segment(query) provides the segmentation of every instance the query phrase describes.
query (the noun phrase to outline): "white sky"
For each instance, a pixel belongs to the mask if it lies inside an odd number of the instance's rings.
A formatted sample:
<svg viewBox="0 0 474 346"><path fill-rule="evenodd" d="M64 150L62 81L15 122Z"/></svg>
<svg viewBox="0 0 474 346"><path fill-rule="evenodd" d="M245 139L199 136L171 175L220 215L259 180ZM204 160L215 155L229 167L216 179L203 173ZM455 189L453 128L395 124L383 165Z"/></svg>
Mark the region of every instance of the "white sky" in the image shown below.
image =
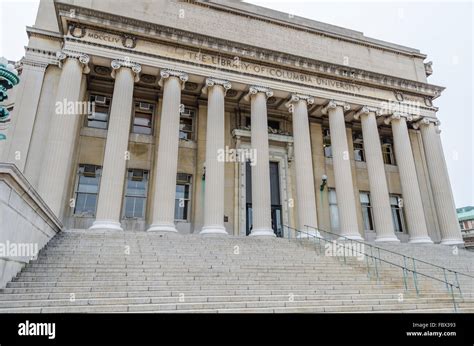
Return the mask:
<svg viewBox="0 0 474 346"><path fill-rule="evenodd" d="M447 87L442 96L435 101L435 105L440 108L438 115L441 121L443 145L457 207L474 204L474 173L473 68L473 25L474 7L472 1L363 1L355 0L337 1L259 0L249 0L248 2L280 11L363 32L366 36L415 48L428 55L427 61L433 61L434 74L428 79L430 83ZM18 60L23 56L27 38L25 26L34 24L39 0L0 0L0 55L12 60Z"/></svg>

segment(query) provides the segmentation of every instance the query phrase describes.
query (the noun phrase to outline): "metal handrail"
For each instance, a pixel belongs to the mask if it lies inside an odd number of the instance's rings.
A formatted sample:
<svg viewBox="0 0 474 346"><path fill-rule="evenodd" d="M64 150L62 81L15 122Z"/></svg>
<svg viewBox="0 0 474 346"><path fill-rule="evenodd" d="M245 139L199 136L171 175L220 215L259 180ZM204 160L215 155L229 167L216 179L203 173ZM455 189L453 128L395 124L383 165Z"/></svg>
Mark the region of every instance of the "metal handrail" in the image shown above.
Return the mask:
<svg viewBox="0 0 474 346"><path fill-rule="evenodd" d="M462 299L462 293L461 286L458 279L458 275L462 275L470 278L474 278L474 276L424 261L417 258L379 247L366 242L349 238L335 233L311 226L305 225L306 229L310 228L319 233L320 232L328 234L344 240L361 244L370 248L370 254L366 253L367 251L361 252L352 248L351 249L352 253L356 252L362 255L366 258L367 274L370 278L370 266L368 262L369 257L374 264L377 281L378 283L379 279L377 260L380 264L383 262L399 268L403 271L403 277L405 290L408 290L407 279L407 274L410 273L413 275L413 282L417 295L419 295L418 279L416 275L419 275L445 284L446 288L451 295L453 302L454 311L457 312L457 306L453 288L457 288ZM435 268L443 270L444 280L422 272L416 269L416 262L426 264ZM304 234L309 238L321 240L328 242L332 241L308 232L296 229L287 225L282 225L289 230L293 230L301 235ZM381 257L380 251L389 253L401 257L403 261L403 265L398 264ZM446 272L447 271L454 274L455 282L450 282L447 277ZM346 261L345 248L343 252L344 263L348 263ZM408 267L407 260L411 260L412 268ZM289 240L291 237L291 231L287 232ZM378 254L374 254L373 248ZM320 248L322 244L319 242Z"/></svg>

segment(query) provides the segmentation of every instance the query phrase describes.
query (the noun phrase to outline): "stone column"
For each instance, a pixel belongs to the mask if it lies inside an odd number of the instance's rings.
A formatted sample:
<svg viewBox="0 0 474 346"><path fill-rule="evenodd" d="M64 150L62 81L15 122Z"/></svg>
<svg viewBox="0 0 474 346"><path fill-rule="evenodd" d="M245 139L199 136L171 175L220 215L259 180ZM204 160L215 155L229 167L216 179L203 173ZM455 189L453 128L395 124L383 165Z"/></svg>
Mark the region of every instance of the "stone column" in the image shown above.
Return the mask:
<svg viewBox="0 0 474 346"><path fill-rule="evenodd" d="M120 221L126 171L127 161L129 157L128 148L129 137L132 115L134 82L138 81L141 66L129 61L113 60L111 64L113 70L112 75L115 80L111 109L109 120L102 173L99 192L96 219L90 229L93 230L123 230L121 226Z"/></svg>
<svg viewBox="0 0 474 346"><path fill-rule="evenodd" d="M48 139L46 145L43 164L38 187L38 191L47 204L56 215L61 219L65 201L67 198L65 191L68 191L68 183L71 173L73 161L76 138L82 117L81 114L67 114L68 104L80 101L80 94L82 74L90 72L88 66L89 59L88 55L62 51L57 54L62 71L57 91L56 98L57 103L63 105L63 107L56 107L56 112L52 115ZM62 112L58 112L57 109L62 109Z"/></svg>
<svg viewBox="0 0 474 346"><path fill-rule="evenodd" d="M161 116L160 131L154 169L155 189L153 193L153 199L152 222L147 231L170 232L177 232L174 221L177 169L179 146L179 133L180 113L181 91L184 87L184 83L188 80L188 75L181 72L169 70L162 70L160 84L163 89L163 102Z"/></svg>
<svg viewBox="0 0 474 346"><path fill-rule="evenodd" d="M424 118L413 127L420 128L421 132L431 186L442 239L440 244L447 245L455 245L464 243L458 222L456 210L447 168L440 137L440 131L437 127L440 123L436 120L431 120Z"/></svg>
<svg viewBox="0 0 474 346"><path fill-rule="evenodd" d="M43 85L47 64L31 62L31 58L24 60L20 82L15 97L15 103L12 117L11 118L11 126L5 147L5 161L14 163L21 172L25 173L26 162L30 152L31 146L30 146L41 93L43 88L48 88L49 86Z"/></svg>
<svg viewBox="0 0 474 346"><path fill-rule="evenodd" d="M355 240L363 240L358 229L357 216L350 160L347 139L345 123L344 112L351 108L345 103L332 100L322 110L324 115L328 113L331 138L332 153L333 155L332 159L333 163L336 189L336 195L339 215L340 227L340 235Z"/></svg>
<svg viewBox="0 0 474 346"><path fill-rule="evenodd" d="M409 240L410 243L433 243L428 234L423 210L423 206L416 173L415 165L406 122L406 116L399 113L396 113L386 119L385 122L387 124L391 123L393 135L395 155L399 172L403 197L403 208L405 212L408 229L410 237Z"/></svg>
<svg viewBox="0 0 474 346"><path fill-rule="evenodd" d="M297 94L293 94L287 106L292 114L294 147L294 156L296 179L296 193L298 208L298 226L300 230L318 236L318 232L312 229L306 229L306 225L317 228L318 224L316 206L312 155L308 114L308 105L314 104L314 98L310 96ZM300 237L309 237L310 234L302 233Z"/></svg>
<svg viewBox="0 0 474 346"><path fill-rule="evenodd" d="M355 119L361 119L365 155L368 173L371 204L372 208L376 234L375 242L400 242L395 234L388 191L380 140L375 113L375 110L364 107L354 115Z"/></svg>
<svg viewBox="0 0 474 346"><path fill-rule="evenodd" d="M208 94L207 138L206 139L206 175L205 194L204 217L204 224L200 234L227 234L224 224L224 175L225 161L223 158L219 159L219 150L224 150L225 140L225 131L224 127L225 119L225 97L226 91L230 89L231 85L228 81L211 78L207 78L205 87L203 92Z"/></svg>
<svg viewBox="0 0 474 346"><path fill-rule="evenodd" d="M250 236L276 236L271 226L271 206L270 183L269 154L268 134L267 113L267 99L273 95L273 91L267 88L259 86L250 86L247 97L251 103L251 146L255 153L255 165L251 167L252 183L252 201L253 223Z"/></svg>

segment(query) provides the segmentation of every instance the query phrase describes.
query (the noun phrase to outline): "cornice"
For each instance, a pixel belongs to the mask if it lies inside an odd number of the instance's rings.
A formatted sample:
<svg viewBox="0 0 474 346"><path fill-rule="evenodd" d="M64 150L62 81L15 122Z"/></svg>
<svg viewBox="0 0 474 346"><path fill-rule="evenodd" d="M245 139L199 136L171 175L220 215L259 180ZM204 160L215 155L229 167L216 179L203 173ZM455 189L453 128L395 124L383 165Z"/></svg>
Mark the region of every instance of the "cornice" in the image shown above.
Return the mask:
<svg viewBox="0 0 474 346"><path fill-rule="evenodd" d="M57 32L41 29L29 26L27 26L26 29L28 37L29 39L33 36L46 38L51 39L58 41L62 41L63 39L63 35Z"/></svg>
<svg viewBox="0 0 474 346"><path fill-rule="evenodd" d="M65 31L60 17L64 15L68 23L78 22L93 29L99 29L110 33L123 35L133 33L138 39L153 42L160 41L185 46L189 49L205 50L236 56L245 61L272 63L282 67L295 69L316 74L320 76L335 78L350 83L355 83L397 91L401 90L407 94L420 95L434 99L438 97L445 88L437 85L416 81L331 63L310 59L302 58L297 56L255 47L232 41L224 40L138 20L66 4L55 3L58 14L61 30ZM75 11L74 19L68 16L71 10Z"/></svg>
<svg viewBox="0 0 474 346"><path fill-rule="evenodd" d="M424 59L426 55L421 53L416 49L403 46L366 37L361 32L343 28L338 28L362 37L360 38L320 28L311 27L307 24L297 23L276 18L240 8L230 6L224 2L209 0L181 0L184 2L199 6L234 14L246 18L251 17L256 20L281 26L300 30L321 36L330 37L342 41L350 42L384 51L388 51L407 56L413 57L413 56ZM315 22L315 21L299 17L307 23ZM285 14L285 13L271 10L273 12ZM267 11L271 9L261 8Z"/></svg>

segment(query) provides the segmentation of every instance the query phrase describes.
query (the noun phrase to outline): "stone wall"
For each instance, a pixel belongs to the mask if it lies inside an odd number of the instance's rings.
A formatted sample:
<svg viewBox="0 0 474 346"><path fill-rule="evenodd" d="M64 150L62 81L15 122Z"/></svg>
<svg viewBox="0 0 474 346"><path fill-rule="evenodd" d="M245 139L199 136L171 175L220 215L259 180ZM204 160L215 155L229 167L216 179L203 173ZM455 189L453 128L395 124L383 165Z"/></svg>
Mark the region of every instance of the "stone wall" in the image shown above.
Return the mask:
<svg viewBox="0 0 474 346"><path fill-rule="evenodd" d="M0 163L0 288L5 286L23 267L27 263L36 256L36 252L42 249L48 242L53 237L62 229L62 223L54 216L52 212L26 179L13 164Z"/></svg>

